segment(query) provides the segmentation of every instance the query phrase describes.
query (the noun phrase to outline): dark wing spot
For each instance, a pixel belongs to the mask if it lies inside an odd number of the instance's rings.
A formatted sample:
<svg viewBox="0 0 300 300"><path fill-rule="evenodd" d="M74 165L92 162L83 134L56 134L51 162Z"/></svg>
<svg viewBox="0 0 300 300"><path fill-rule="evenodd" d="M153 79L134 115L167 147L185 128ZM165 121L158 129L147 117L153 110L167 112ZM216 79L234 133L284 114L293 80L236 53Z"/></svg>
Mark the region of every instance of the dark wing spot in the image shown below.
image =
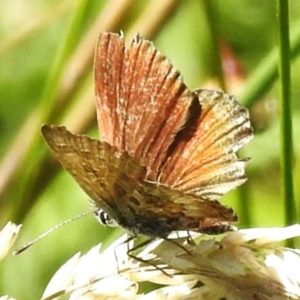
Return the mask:
<svg viewBox="0 0 300 300"><path fill-rule="evenodd" d="M139 201L137 200L139 199L134 198L136 197L130 196L128 199L129 202L137 206L140 206L141 205Z"/></svg>

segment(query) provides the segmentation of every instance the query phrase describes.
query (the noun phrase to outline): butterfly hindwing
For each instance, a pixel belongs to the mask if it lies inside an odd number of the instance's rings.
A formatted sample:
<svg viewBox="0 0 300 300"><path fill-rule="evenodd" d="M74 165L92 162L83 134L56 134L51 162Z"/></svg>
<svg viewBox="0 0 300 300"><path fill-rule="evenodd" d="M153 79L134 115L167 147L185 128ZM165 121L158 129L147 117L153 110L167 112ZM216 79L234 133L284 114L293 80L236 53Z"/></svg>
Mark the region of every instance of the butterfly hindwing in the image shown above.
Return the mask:
<svg viewBox="0 0 300 300"><path fill-rule="evenodd" d="M176 189L201 196L207 199L217 199L225 193L241 184L246 180L245 169L247 159L242 160L237 157L236 152L239 149L252 138L252 130L249 119L249 114L247 110L239 104L235 98L217 90L198 90L194 92L198 97L201 108L201 114L199 118L195 123L194 127L189 126L183 129L182 135L191 137L187 140L180 137L176 148L166 163L162 172L161 182Z"/></svg>

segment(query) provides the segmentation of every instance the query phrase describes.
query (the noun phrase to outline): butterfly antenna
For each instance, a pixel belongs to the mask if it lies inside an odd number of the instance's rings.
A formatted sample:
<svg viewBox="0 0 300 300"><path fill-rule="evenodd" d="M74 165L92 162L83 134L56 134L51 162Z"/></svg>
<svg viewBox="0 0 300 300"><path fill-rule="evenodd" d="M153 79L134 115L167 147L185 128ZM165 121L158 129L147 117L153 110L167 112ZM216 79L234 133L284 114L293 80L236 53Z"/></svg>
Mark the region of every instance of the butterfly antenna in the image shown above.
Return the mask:
<svg viewBox="0 0 300 300"><path fill-rule="evenodd" d="M26 244L13 252L13 254L14 256L19 254L26 250L38 241L40 240L57 229L71 222L90 214L95 212L98 209L95 209L88 211L69 219L62 222L56 225L40 235L36 238Z"/></svg>

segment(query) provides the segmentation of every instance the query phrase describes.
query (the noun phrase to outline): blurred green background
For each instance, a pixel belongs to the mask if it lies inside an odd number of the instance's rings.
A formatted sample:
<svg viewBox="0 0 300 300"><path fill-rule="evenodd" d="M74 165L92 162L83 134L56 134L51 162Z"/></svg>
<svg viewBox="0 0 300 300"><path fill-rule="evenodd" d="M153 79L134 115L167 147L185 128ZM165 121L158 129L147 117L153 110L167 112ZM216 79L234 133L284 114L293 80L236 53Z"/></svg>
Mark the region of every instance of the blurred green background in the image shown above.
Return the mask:
<svg viewBox="0 0 300 300"><path fill-rule="evenodd" d="M93 137L98 137L93 92L92 62L94 48L100 31L123 31L128 41L138 32L154 42L155 46L180 70L189 88L219 86L238 96L242 103L249 107L253 126L256 132L254 140L242 150L241 157L252 157L247 170L249 180L239 189L228 194L222 199L222 203L232 206L240 217L239 227L284 226L285 220L280 152L280 124L279 89L276 75L277 61L275 54L278 46L278 24L275 1L265 0L209 0L193 0L181 1L169 0L137 1L31 0L0 0L0 129L1 138L0 159L0 229L10 220L24 225L16 245L20 246L56 224L89 209L90 205L87 197L68 174L50 156L50 152L40 133L40 128L43 123L67 126L72 132L85 133ZM79 251L83 252L102 241L105 246L123 232L98 225L94 217L90 216L65 226L17 257L7 256L0 264L0 295L8 294L18 299L38 299L52 275L70 256ZM300 198L300 104L298 100L300 95L300 62L297 58L299 51L300 1L291 1L291 35L295 36L293 44L291 105L294 134L294 176L296 209ZM286 220L291 224L298 220Z"/></svg>

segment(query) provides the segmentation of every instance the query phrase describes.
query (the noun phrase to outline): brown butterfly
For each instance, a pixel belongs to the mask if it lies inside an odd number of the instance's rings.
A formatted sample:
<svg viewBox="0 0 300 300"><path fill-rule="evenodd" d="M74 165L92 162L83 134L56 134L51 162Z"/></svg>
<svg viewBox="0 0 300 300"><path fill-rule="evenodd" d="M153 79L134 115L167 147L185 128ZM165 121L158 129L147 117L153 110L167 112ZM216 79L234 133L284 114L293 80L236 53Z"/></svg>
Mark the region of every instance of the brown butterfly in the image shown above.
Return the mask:
<svg viewBox="0 0 300 300"><path fill-rule="evenodd" d="M231 222L237 221L237 217L233 210L220 204L217 200L225 193L246 181L245 170L247 159L237 159L236 151L253 137L248 112L235 98L217 90L208 90L202 89L191 91L187 89L179 73L164 56L155 49L152 43L137 35L129 48L125 48L123 35L105 32L100 35L95 56L95 86L98 123L101 134L101 141L82 135L74 135L64 127L43 125L42 130L43 136L49 145L54 156L73 177L93 201L102 222L111 225L117 224L128 230L134 236L141 234L151 237L166 238L172 231L189 230L206 233L220 233L231 229Z"/></svg>

